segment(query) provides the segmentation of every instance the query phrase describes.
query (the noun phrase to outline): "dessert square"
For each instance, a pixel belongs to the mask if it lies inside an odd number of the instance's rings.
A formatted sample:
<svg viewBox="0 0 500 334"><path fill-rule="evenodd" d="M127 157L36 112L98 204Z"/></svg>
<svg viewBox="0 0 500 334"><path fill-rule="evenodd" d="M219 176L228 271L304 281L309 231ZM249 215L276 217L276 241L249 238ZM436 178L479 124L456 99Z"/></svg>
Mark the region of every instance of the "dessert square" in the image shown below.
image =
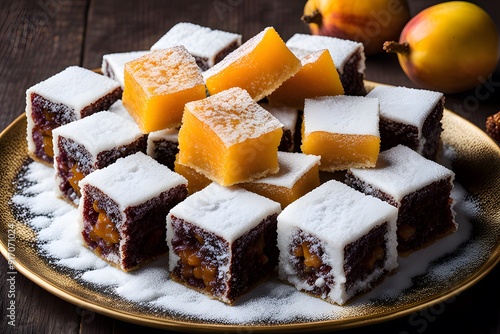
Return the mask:
<svg viewBox="0 0 500 334"><path fill-rule="evenodd" d="M276 244L276 217L281 211L280 204L261 196L237 187L224 187L212 182L208 187L191 195L185 200L171 209L167 217L167 242L169 249L169 263L170 277L176 281L225 303L232 304L242 295L248 292L260 281L267 277L277 265L278 251Z"/></svg>
<svg viewBox="0 0 500 334"><path fill-rule="evenodd" d="M78 205L81 193L80 192L79 181L84 177L94 171L105 167L114 162L119 158L138 152L146 152L147 138L140 130L136 124L108 111L103 111L56 128L53 132L54 160L56 187L56 194L73 204Z"/></svg>
<svg viewBox="0 0 500 334"><path fill-rule="evenodd" d="M365 60L365 56L363 44L358 42L327 36L313 35L296 33L285 43L295 54L300 55L326 49L329 51L341 80L344 91L346 95L357 95L362 96L366 95L366 90L364 84Z"/></svg>
<svg viewBox="0 0 500 334"><path fill-rule="evenodd" d="M327 96L344 95L344 90L334 63L329 51L325 49L307 54L305 56L299 57L301 61L302 67L296 74L287 80L270 95L267 98L271 105L283 105L292 107L300 110L304 110L304 102L306 98L311 98L323 96Z"/></svg>
<svg viewBox="0 0 500 334"><path fill-rule="evenodd" d="M181 22L175 25L152 46L150 50L159 50L172 47L179 45L183 45L195 59L201 70L205 71L219 62L227 55L241 45L242 36L239 34L212 29L191 23L185 22Z"/></svg>
<svg viewBox="0 0 500 334"><path fill-rule="evenodd" d="M235 87L201 100L190 102L186 104L183 116L182 125L179 131L179 147L178 162L183 165L194 169L213 181L225 186L246 182L277 172L279 168L278 164L277 151L282 135L282 124L267 111L255 102L245 90Z"/></svg>
<svg viewBox="0 0 500 334"><path fill-rule="evenodd" d="M125 63L124 78L123 104L134 118L143 132L147 133L168 128L174 128L180 125L185 102L206 98L206 91L201 72L194 59L182 45L170 48L151 52L135 60Z"/></svg>
<svg viewBox="0 0 500 334"><path fill-rule="evenodd" d="M184 200L187 194L185 179L141 152L120 159L105 168L96 171L88 175L80 182L82 193L82 197L79 206L79 221L82 227L82 235L86 246L107 262L125 271L131 271L167 252L165 223L167 214L172 207Z"/></svg>
<svg viewBox="0 0 500 334"><path fill-rule="evenodd" d="M329 180L286 207L278 217L278 236L279 260L278 270L280 278L301 290L331 303L344 304L353 297L372 288L389 273L397 267L397 252L396 229L397 209L385 202L357 191L338 181Z"/></svg>
<svg viewBox="0 0 500 334"><path fill-rule="evenodd" d="M272 106L267 103L260 103L260 105L280 121L283 125L283 133L278 149L279 151L292 152L296 150L297 144L300 144L300 125L299 112L297 109L285 106ZM295 137L299 136L299 138Z"/></svg>
<svg viewBox="0 0 500 334"><path fill-rule="evenodd" d="M174 163L176 159L176 156L179 150L178 147L178 129L163 129L165 130L160 130L149 133L148 137L147 148L147 154L162 164L166 165L169 169L174 170Z"/></svg>
<svg viewBox="0 0 500 334"><path fill-rule="evenodd" d="M122 90L117 82L107 77L77 66L70 66L64 70L29 88L26 93L27 138L28 154L33 159L51 166L53 162L52 130L60 126L85 117L99 111L106 110L117 100L121 98Z"/></svg>
<svg viewBox="0 0 500 334"><path fill-rule="evenodd" d="M332 172L347 169L351 167L374 167L380 150L379 119L379 108L377 99L357 96L342 96L324 97L306 99L305 103L302 127L302 142L301 149L303 153L321 156L320 170Z"/></svg>
<svg viewBox="0 0 500 334"><path fill-rule="evenodd" d="M279 172L276 174L261 178L248 183L243 183L239 186L250 191L251 191L280 203L282 208L284 208L307 193L320 185L319 168L320 157L301 153L278 152Z"/></svg>
<svg viewBox="0 0 500 334"><path fill-rule="evenodd" d="M148 53L148 51L134 51L128 52L115 53L103 55L101 67L101 70L104 75L111 78L119 83L122 89L124 88L124 67L126 62L134 60Z"/></svg>
<svg viewBox="0 0 500 334"><path fill-rule="evenodd" d="M284 82L300 70L301 66L300 60L291 52L273 27L268 27L247 41L228 55L220 62L203 73L208 91L211 95L215 94L233 87L239 87L247 90L254 100L258 101L269 95L275 90Z"/></svg>
<svg viewBox="0 0 500 334"><path fill-rule="evenodd" d="M441 120L443 115L444 101L444 96L442 93L433 91L403 87L378 86L369 92L367 96L379 99L380 107L380 123L381 149L385 150L400 144L404 145L413 149L428 159L434 160L440 147L442 128Z"/></svg>
<svg viewBox="0 0 500 334"><path fill-rule="evenodd" d="M406 255L425 246L446 235L455 231L457 227L452 209L452 199L450 195L453 187L454 172L433 161L423 157L413 150L403 145L399 145L388 150L381 152L376 167L371 169L363 169L351 168L346 175L346 183L358 190L379 198L398 208L397 232L398 238L398 250L401 255Z"/></svg>

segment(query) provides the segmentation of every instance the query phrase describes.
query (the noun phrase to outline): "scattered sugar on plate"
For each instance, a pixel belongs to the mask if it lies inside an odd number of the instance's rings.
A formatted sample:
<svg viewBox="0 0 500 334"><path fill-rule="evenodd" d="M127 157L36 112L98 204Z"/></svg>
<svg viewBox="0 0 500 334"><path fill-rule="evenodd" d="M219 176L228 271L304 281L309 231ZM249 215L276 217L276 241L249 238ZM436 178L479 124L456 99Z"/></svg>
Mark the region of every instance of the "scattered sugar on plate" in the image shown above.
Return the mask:
<svg viewBox="0 0 500 334"><path fill-rule="evenodd" d="M143 309L145 308L159 314L166 313L206 321L229 324L282 323L298 321L316 321L337 319L362 313L368 304L380 303L398 297L411 287L413 277L424 274L445 283L456 272L472 264L478 265L483 249L474 249L474 244L467 243L472 229L469 218L475 215L478 209L477 204L469 200L464 190L456 184L453 193L459 228L457 232L444 238L429 247L407 257L399 259L400 264L397 272L386 279L372 291L356 299L344 306L333 305L301 292L275 278L270 279L237 301L236 305L229 306L168 279L168 258L164 256L134 272L126 273L108 264L84 247L77 221L77 209L64 201L57 198L54 191L54 170L38 162L30 162L23 168L18 179L19 184L17 193L11 198L11 204L17 208L18 216L35 231L38 240L37 247L39 254L53 266L59 267L65 275L69 275L78 282L86 283L95 291L109 291ZM447 253L454 253L459 248L467 247L467 256L455 256L444 261L437 260Z"/></svg>

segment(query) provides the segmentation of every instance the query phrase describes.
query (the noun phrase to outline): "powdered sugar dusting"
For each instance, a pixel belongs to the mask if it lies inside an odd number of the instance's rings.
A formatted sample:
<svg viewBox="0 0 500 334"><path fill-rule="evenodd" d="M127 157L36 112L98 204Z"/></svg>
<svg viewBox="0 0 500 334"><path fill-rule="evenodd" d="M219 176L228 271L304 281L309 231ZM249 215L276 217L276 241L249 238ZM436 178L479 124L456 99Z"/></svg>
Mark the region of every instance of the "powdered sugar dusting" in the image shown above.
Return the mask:
<svg viewBox="0 0 500 334"><path fill-rule="evenodd" d="M205 321L225 324L286 323L297 321L317 321L353 316L353 312L363 312L364 305L383 302L388 299L394 298L398 300L405 296L406 289L411 289L415 277L424 274L443 283L456 276L455 271L482 263L480 258L484 251L467 242L472 226L468 219L475 216L479 209L477 203L470 199L460 185L455 185L452 195L455 201L455 208L459 228L457 232L439 241L434 245L407 258L400 258L397 273L385 279L381 286L342 307L331 304L297 291L296 289L273 278L263 283L239 300L235 306L229 306L168 279L168 261L166 256L134 272L126 273L109 265L100 259L92 252L83 246L79 226L75 224L77 217L77 209L64 201L57 198L53 190L55 186L53 169L36 162L31 162L25 166L19 177L21 186L11 200L12 204L18 209L21 220L35 231L37 239L36 247L41 256L45 258L54 266L62 269L65 274L97 291L108 291L142 308L161 314L175 314ZM462 256L454 256L437 264L432 264L446 253L456 252L461 248L465 248Z"/></svg>
<svg viewBox="0 0 500 334"><path fill-rule="evenodd" d="M185 108L213 130L225 144L228 147L245 140L249 138L257 138L276 129L282 128L283 125L271 114L252 99L248 92L240 88L236 87L221 92L202 100L187 103Z"/></svg>
<svg viewBox="0 0 500 334"><path fill-rule="evenodd" d="M135 60L129 62L125 64L125 71L131 72L134 78L145 90L146 94L154 96L155 95L170 94L194 87L195 86L204 84L200 69L196 64L196 62L192 55L182 45L170 48L151 52Z"/></svg>

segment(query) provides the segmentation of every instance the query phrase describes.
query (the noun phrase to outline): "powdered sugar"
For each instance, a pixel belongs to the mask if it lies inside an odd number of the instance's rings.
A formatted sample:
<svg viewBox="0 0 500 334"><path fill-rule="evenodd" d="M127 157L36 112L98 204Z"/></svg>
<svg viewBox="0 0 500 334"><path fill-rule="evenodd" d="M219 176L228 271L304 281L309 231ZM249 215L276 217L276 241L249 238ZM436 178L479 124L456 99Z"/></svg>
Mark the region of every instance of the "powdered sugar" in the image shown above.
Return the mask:
<svg viewBox="0 0 500 334"><path fill-rule="evenodd" d="M212 129L224 143L228 147L240 142L242 142L249 138L257 138L265 134L284 126L271 114L255 102L247 92L240 88L236 87L221 92L202 100L187 103L185 108Z"/></svg>
<svg viewBox="0 0 500 334"><path fill-rule="evenodd" d="M295 54L299 56L303 56L309 52L310 53L321 50L328 49L339 73L343 73L344 66L351 57L356 53L360 53L361 59L358 65L358 72L363 73L365 69L365 57L363 44L353 41L326 36L312 35L296 33L286 42L287 46L292 49Z"/></svg>
<svg viewBox="0 0 500 334"><path fill-rule="evenodd" d="M363 314L366 305L383 303L387 299L397 307L397 301L404 300L416 277L423 275L430 279L439 280L441 285L459 277L453 273L462 270L468 272L483 262L484 250L468 241L472 226L469 221L479 210L477 203L467 198L467 194L459 185L455 185L453 192L459 230L433 245L406 258L400 258L397 273L385 279L380 287L342 307L333 305L298 291L294 288L273 278L263 283L231 307L169 280L166 256L132 273L125 273L107 264L83 246L79 229L75 223L77 215L77 209L54 195L54 170L39 163L33 162L28 164L19 177L22 186L10 201L18 208L23 221L35 231L38 242L36 246L40 255L56 267L60 267L74 279L98 291L108 291L143 308L162 314L176 314L206 322L227 324L282 323L328 320ZM452 256L432 264L446 253ZM459 247L464 249L457 254Z"/></svg>

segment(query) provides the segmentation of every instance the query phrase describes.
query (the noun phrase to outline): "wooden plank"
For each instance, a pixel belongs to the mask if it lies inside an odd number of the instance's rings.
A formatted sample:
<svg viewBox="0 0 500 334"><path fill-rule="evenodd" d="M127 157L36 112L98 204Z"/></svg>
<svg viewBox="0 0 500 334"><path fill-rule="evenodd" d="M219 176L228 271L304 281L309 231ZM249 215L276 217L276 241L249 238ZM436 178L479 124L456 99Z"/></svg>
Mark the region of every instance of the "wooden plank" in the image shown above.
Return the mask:
<svg viewBox="0 0 500 334"><path fill-rule="evenodd" d="M24 92L32 85L56 73L69 65L79 65L81 60L81 51L87 6L87 0L68 1L64 0L40 0L36 1L0 1L0 52L1 56L0 61L0 101L2 101L2 113L0 113L0 125L2 129L18 115L24 112L25 102Z"/></svg>
<svg viewBox="0 0 500 334"><path fill-rule="evenodd" d="M32 85L56 73L69 65L79 65L81 60L81 49L87 9L87 1L83 0L70 1L62 0L39 0L35 1L0 1L0 104L2 108L0 115L0 128L3 129L25 110L25 91ZM60 299L40 288L18 272L15 276L15 328L9 325L5 318L0 323L0 333L24 332L43 333L79 333L80 317L75 306ZM0 273L2 305L2 314L4 314L4 304L8 302L6 278L8 278L7 261L1 256L0 263Z"/></svg>
<svg viewBox="0 0 500 334"><path fill-rule="evenodd" d="M156 0L146 1L134 0L125 2L118 0L112 1L92 1L89 10L88 28L85 41L83 65L88 68L97 68L101 66L102 56L107 53L131 51L136 50L147 50L176 23L185 21L213 28L242 34L244 41L262 30L267 26L274 26L285 41L295 32L308 32L308 28L300 19L303 9L303 3L299 1L292 1L283 6L283 2L267 1L220 0L210 1L184 0L168 1Z"/></svg>

